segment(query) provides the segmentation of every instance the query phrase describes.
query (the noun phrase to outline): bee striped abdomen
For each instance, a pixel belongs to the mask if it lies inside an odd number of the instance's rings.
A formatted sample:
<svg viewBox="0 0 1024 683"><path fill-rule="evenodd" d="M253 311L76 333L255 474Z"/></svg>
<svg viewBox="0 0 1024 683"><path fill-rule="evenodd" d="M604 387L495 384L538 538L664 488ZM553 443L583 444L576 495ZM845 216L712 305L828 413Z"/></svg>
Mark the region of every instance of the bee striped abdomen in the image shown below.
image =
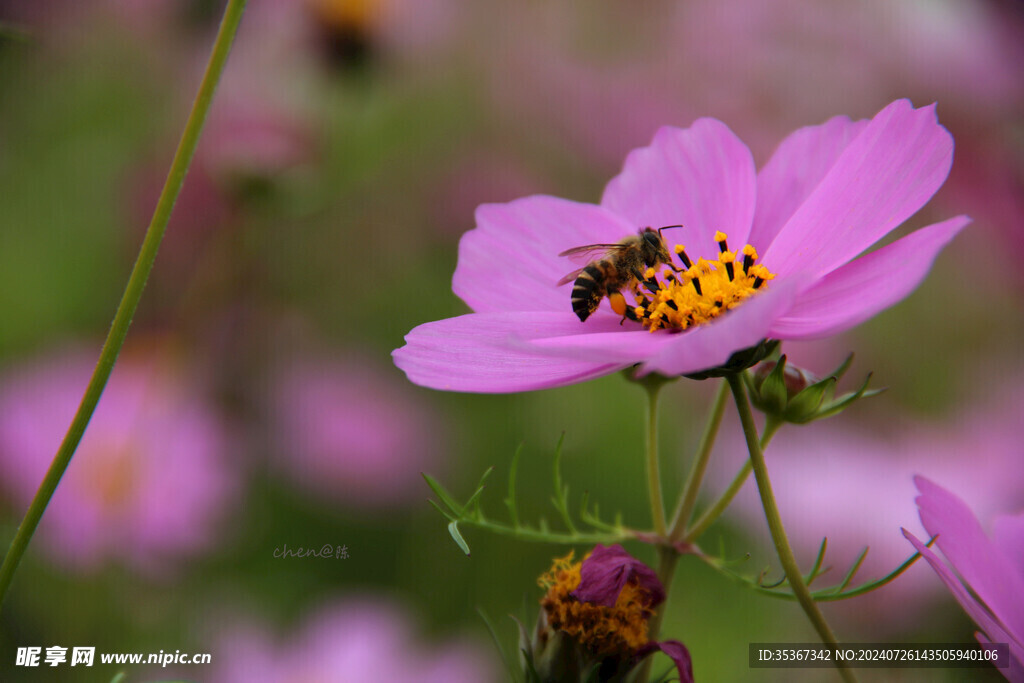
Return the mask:
<svg viewBox="0 0 1024 683"><path fill-rule="evenodd" d="M603 260L586 265L574 282L571 301L573 310L581 321L585 321L598 307L601 300L606 294L603 282L604 278L600 267L608 262Z"/></svg>

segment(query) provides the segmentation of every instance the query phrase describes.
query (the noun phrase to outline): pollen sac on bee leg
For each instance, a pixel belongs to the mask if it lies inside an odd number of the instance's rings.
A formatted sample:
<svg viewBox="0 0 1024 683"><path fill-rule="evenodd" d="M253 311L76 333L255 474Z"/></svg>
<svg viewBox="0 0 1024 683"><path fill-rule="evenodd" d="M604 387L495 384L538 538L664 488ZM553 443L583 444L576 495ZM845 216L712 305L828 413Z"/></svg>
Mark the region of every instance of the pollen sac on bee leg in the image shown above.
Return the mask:
<svg viewBox="0 0 1024 683"><path fill-rule="evenodd" d="M610 304L613 311L618 315L625 317L626 315L627 306L625 297L618 291L609 293L608 298Z"/></svg>

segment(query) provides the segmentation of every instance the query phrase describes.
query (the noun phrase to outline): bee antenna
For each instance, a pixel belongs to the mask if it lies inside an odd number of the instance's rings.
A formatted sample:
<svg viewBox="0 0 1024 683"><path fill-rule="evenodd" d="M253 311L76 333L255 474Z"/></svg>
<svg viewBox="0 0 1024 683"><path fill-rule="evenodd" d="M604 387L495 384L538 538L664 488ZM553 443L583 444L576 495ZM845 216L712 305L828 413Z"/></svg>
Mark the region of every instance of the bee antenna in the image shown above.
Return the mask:
<svg viewBox="0 0 1024 683"><path fill-rule="evenodd" d="M684 227L684 226L680 224L681 225L675 225L665 226L658 229L659 235L661 234L663 230L667 229L680 228Z"/></svg>

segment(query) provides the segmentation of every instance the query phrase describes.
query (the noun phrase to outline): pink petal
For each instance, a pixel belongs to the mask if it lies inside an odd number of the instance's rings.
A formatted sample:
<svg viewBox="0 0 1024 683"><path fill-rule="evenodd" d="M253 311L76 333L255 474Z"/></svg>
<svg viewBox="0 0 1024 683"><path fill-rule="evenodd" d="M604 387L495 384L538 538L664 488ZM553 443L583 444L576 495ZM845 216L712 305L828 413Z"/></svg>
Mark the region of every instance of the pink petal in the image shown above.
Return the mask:
<svg viewBox="0 0 1024 683"><path fill-rule="evenodd" d="M928 201L946 179L952 162L953 142L947 130L938 124L934 105L914 110L909 100L899 100L889 105L873 118L858 137L849 144L829 171L789 220L763 255L763 261L775 274L782 275L800 270L815 275L824 275L858 255L912 215Z"/></svg>
<svg viewBox="0 0 1024 683"><path fill-rule="evenodd" d="M518 338L523 335L559 335L578 334L582 325L570 312L564 314L521 312L473 314L431 322L416 327L405 337L406 345L392 352L394 362L416 384L442 390L490 393L514 392L563 386L605 375L622 368L623 364L580 360L529 350Z"/></svg>
<svg viewBox="0 0 1024 683"><path fill-rule="evenodd" d="M596 243L615 243L638 229L602 207L546 196L537 195L502 204L483 204L476 211L477 228L464 234L460 242L458 263L453 280L453 291L478 313L489 312L539 310L571 312L570 295L572 284L555 286L562 277L580 266L557 254L573 247Z"/></svg>
<svg viewBox="0 0 1024 683"><path fill-rule="evenodd" d="M943 561L929 548L912 534L905 529L901 529L904 536L925 559L971 619L987 634L997 642L1007 642L1008 638L1004 630L992 617L985 608L974 599Z"/></svg>
<svg viewBox="0 0 1024 683"><path fill-rule="evenodd" d="M1016 515L1003 515L996 517L993 521L993 543L1000 549L1013 566L1024 568L1024 513Z"/></svg>
<svg viewBox="0 0 1024 683"><path fill-rule="evenodd" d="M756 172L750 151L726 125L714 119L699 119L688 129L664 127L657 132L651 146L633 150L627 157L623 171L608 183L600 204L622 216L637 228L647 226L655 228L682 223L686 228L664 232L669 245L684 244L692 258L713 258L719 251L712 237L719 229L727 234L730 248L737 250L745 244L752 224L756 194Z"/></svg>
<svg viewBox="0 0 1024 683"><path fill-rule="evenodd" d="M924 228L835 270L800 295L792 309L776 322L771 331L771 336L782 339L808 339L829 336L850 328L903 299L922 282L938 252L971 220L963 215Z"/></svg>
<svg viewBox="0 0 1024 683"><path fill-rule="evenodd" d="M676 667L680 683L693 683L694 680L692 666L692 660L687 648L681 642L674 640L668 640L657 643L657 648L672 659Z"/></svg>
<svg viewBox="0 0 1024 683"><path fill-rule="evenodd" d="M921 494L916 498L922 523L930 535L938 535L937 544L945 556L971 589L1011 633L1024 635L1024 569L1012 564L987 537L974 515L964 502L948 491L918 475L914 480Z"/></svg>
<svg viewBox="0 0 1024 683"><path fill-rule="evenodd" d="M635 662L639 663L648 656L659 650L671 658L676 668L678 677L669 680L676 680L680 683L693 683L694 679L693 674L691 657L687 649L681 642L674 640L668 640L660 642L650 641L635 652Z"/></svg>
<svg viewBox="0 0 1024 683"><path fill-rule="evenodd" d="M762 168L757 177L757 205L749 242L763 251L767 249L781 229L834 165L842 152L867 126L867 120L853 122L848 117L838 116L821 125L799 129L782 141L767 164Z"/></svg>
<svg viewBox="0 0 1024 683"><path fill-rule="evenodd" d="M625 366L638 363L654 355L666 346L672 344L674 335L667 333L651 333L635 324L627 323L623 327L604 331L595 331L580 335L546 336L538 336L530 339L520 338L520 342L527 348L531 348L553 356L605 363L617 363ZM593 320L589 319L585 324L589 326Z"/></svg>
<svg viewBox="0 0 1024 683"><path fill-rule="evenodd" d="M648 607L654 607L662 603L666 596L664 588L656 573L648 566L630 555L618 544L607 546L598 543L589 556L582 562L579 586L570 594L578 600L614 608L623 589L629 582L634 581L643 589L650 600Z"/></svg>
<svg viewBox="0 0 1024 683"><path fill-rule="evenodd" d="M981 632L976 632L975 635L980 644L989 645L1000 642L1009 642L1010 658L1009 666L1005 668L1000 668L999 671L1006 679L1014 683L1024 683L1024 646L1020 642L1016 642L1005 634L1000 637L994 637L990 639Z"/></svg>

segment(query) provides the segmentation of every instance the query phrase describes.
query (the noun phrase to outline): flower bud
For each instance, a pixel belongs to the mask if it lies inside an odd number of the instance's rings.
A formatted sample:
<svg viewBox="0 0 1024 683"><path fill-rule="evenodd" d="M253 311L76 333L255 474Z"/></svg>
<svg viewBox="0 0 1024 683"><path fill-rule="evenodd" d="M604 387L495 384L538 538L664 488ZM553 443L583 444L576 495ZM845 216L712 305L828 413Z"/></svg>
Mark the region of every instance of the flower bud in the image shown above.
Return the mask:
<svg viewBox="0 0 1024 683"><path fill-rule="evenodd" d="M763 362L751 375L746 376L752 404L770 417L780 421L798 424L804 424L837 414L862 397L878 394L882 390L866 390L871 377L870 373L857 391L834 398L835 385L852 363L853 353L828 377L821 380L808 371L788 364L784 354L776 361Z"/></svg>

